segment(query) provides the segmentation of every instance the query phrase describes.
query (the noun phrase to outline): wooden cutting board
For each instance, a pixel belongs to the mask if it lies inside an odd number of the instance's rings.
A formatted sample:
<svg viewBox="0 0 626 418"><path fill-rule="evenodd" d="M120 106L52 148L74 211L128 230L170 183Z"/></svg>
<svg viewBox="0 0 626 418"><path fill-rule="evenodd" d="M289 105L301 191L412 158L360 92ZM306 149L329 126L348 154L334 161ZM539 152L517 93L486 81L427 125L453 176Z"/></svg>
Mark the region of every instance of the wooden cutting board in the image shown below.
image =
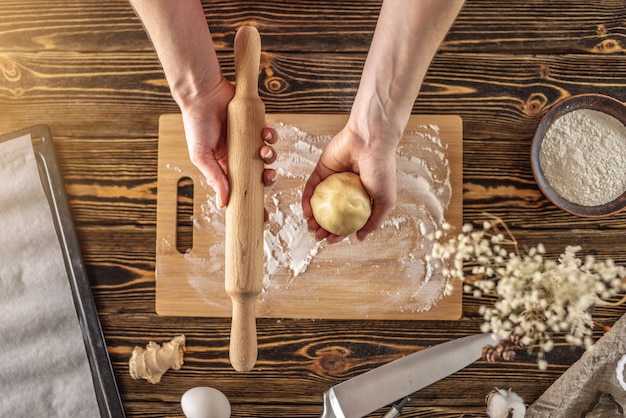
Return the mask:
<svg viewBox="0 0 626 418"><path fill-rule="evenodd" d="M398 200L385 225L362 242L352 238L333 245L315 241L306 228L300 205L301 190L326 142L344 126L348 115L270 114L266 118L278 128L281 138L276 147L278 155L276 166L279 176L277 183L266 190L266 206L271 216L265 232L266 250L264 288L257 301L257 317L280 318L371 319L406 320L458 319L461 314L462 293L461 284L456 282L452 293L444 297L441 275L437 270L430 272L430 265L424 259L426 248L424 233L440 221L436 201L450 201L444 213L446 221L460 229L462 222L462 120L456 116L412 116L398 150ZM168 316L231 317L231 302L224 289L224 211L215 207L214 194L202 176L189 160L181 115L162 115L159 124L156 273L156 313ZM183 254L177 248L177 195L180 179L193 180L193 246Z"/></svg>

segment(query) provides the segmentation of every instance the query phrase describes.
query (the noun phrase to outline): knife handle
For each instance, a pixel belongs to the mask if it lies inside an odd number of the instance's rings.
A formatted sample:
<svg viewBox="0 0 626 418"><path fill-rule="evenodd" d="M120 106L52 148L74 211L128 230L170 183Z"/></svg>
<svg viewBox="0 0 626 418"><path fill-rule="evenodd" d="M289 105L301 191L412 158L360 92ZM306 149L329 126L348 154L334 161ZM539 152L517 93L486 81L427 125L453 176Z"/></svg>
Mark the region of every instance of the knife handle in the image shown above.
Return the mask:
<svg viewBox="0 0 626 418"><path fill-rule="evenodd" d="M262 180L264 164L258 152L263 145L262 132L265 122L265 107L258 94L258 80L261 47L259 34L255 27L245 26L239 29L235 37L234 48L236 89L235 94L228 107L228 130L227 134L228 168L230 187L230 195L225 217L225 288L233 303L230 349L230 361L235 370L246 371L251 370L257 360L257 345L255 307L256 299L262 288L263 270L264 186Z"/></svg>

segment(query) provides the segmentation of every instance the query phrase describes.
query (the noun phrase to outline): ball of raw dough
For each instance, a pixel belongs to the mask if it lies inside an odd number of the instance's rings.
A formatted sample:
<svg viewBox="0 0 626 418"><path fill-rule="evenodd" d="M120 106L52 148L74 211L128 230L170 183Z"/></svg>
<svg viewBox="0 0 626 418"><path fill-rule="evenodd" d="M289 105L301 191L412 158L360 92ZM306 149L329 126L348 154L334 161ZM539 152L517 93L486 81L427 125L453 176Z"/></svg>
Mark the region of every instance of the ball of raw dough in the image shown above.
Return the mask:
<svg viewBox="0 0 626 418"><path fill-rule="evenodd" d="M311 204L314 218L320 226L329 232L338 235L348 235L357 231L364 226L371 214L371 200L357 174L350 172L342 172L331 175L318 184L311 198Z"/></svg>

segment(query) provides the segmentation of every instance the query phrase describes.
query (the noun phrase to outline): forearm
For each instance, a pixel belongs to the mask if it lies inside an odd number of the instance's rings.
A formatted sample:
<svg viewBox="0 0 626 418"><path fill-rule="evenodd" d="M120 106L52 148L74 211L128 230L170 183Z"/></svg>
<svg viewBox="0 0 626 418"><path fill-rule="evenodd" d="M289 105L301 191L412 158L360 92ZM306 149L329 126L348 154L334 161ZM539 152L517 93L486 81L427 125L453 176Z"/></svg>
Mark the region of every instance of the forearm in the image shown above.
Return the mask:
<svg viewBox="0 0 626 418"><path fill-rule="evenodd" d="M351 113L349 125L364 139L399 140L410 116L412 108L425 75L433 57L462 6L464 0L384 0L371 46L367 57L358 91Z"/></svg>
<svg viewBox="0 0 626 418"><path fill-rule="evenodd" d="M142 21L158 55L171 91L174 98L181 108L196 99L198 95L211 90L219 84L222 79L222 74L200 0L129 0L136 13Z"/></svg>

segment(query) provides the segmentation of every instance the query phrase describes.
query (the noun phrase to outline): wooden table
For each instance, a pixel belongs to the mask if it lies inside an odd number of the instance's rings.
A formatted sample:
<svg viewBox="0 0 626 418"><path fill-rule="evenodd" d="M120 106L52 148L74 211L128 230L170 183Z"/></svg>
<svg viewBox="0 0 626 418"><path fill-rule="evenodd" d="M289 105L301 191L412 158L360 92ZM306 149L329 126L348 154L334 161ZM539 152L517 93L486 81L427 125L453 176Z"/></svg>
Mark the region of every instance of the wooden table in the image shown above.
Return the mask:
<svg viewBox="0 0 626 418"><path fill-rule="evenodd" d="M233 404L233 416L314 417L321 413L321 394L331 386L368 369L436 343L477 332L480 325L479 304L493 302L465 295L461 321L384 321L258 320L260 359L252 373L235 373L227 360L230 319L168 318L154 314L154 290L157 148L157 121L160 114L178 112L150 43L126 1L0 1L0 6L0 132L8 132L39 123L50 125L57 145L74 219L127 415L131 417L183 416L178 400L185 390L202 384L223 390ZM480 221L486 211L505 219L523 245L543 242L552 257L561 253L565 244L581 244L587 252L626 263L626 213L599 220L576 218L554 207L536 187L529 164L529 142L542 115L559 100L577 93L598 92L626 101L626 6L624 0L515 1L468 1L431 65L413 112L417 114L460 114L464 122L464 221ZM224 1L206 2L205 7L226 76L233 77L232 42L236 28L245 23L257 25L263 38L261 94L269 112L346 113L350 110L380 5L380 1L327 1L316 2L315 11L307 1L264 2ZM484 396L495 387L513 389L530 404L582 354L559 339L546 371L537 370L534 357L522 353L515 362L500 365L479 362L415 394L402 416L423 417L485 416ZM168 373L158 385L130 379L127 364L132 348L150 340L165 341L180 333L187 334L188 350L182 370ZM624 308L596 309L595 320L609 326L625 312ZM593 337L599 338L603 332L598 326Z"/></svg>

